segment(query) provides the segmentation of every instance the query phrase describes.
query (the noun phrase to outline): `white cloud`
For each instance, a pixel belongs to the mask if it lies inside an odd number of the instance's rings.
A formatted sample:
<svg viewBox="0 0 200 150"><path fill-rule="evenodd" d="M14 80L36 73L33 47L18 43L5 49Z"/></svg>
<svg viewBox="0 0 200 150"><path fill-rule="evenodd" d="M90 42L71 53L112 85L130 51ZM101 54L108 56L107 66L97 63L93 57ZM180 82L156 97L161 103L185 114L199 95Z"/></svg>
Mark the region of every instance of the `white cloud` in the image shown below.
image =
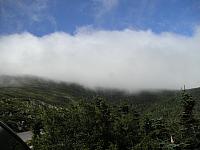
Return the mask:
<svg viewBox="0 0 200 150"><path fill-rule="evenodd" d="M150 31L139 31L127 29L122 31L85 30L80 30L74 35L62 32L57 32L42 37L38 37L28 33L14 34L0 37L0 74L19 75L24 75L26 74L40 76L70 82L74 82L91 87L101 87L125 89L125 90L136 91L146 89L180 89L185 83L188 88L192 87L196 87L200 85L200 71L199 67L200 61L200 32L196 32L192 37L188 37L171 33L156 34Z"/></svg>

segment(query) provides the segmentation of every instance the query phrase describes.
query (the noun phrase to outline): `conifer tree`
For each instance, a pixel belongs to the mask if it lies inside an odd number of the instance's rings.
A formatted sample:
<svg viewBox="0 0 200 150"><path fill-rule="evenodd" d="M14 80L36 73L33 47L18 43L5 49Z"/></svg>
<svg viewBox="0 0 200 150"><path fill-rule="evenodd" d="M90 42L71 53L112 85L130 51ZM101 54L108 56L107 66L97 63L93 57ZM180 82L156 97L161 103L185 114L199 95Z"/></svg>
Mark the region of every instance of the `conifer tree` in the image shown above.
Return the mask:
<svg viewBox="0 0 200 150"><path fill-rule="evenodd" d="M181 148L183 149L190 150L199 148L199 142L198 138L199 134L199 127L197 121L194 117L193 112L195 104L195 101L190 94L189 94L184 90L182 94L182 99L183 109L180 120L181 130Z"/></svg>

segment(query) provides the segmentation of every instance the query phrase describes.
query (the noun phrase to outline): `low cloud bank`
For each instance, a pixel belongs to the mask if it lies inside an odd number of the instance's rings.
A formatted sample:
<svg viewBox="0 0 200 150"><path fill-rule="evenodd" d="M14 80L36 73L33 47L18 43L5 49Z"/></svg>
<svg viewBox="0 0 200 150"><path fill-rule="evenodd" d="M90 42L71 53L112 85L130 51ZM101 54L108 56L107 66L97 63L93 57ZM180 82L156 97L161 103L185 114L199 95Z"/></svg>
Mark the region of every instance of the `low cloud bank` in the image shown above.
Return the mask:
<svg viewBox="0 0 200 150"><path fill-rule="evenodd" d="M128 90L133 92L141 90L154 89L180 89L184 84L189 88L200 86L200 71L199 67L200 63L200 32L197 31L192 37L189 37L167 32L166 33L156 34L150 31L139 31L128 29L121 31L109 31L86 29L77 31L76 35L72 35L62 32L56 32L42 37L38 37L29 33L16 34L1 36L0 39L0 74L15 75L32 75L44 77L61 81L73 82L81 84L91 88L99 87L114 88Z"/></svg>

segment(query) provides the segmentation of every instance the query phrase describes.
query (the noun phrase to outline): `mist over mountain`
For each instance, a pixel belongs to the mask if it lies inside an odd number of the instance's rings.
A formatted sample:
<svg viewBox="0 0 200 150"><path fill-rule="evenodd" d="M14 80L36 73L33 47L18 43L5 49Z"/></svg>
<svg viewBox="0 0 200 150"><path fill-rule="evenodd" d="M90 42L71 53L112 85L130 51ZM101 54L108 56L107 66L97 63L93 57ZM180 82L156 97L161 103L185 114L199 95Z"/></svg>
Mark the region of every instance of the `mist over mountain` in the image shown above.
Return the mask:
<svg viewBox="0 0 200 150"><path fill-rule="evenodd" d="M33 86L38 84L39 85L44 85L48 83L56 83L56 81L50 80L48 79L35 76L30 76L26 75L22 76L18 76L4 75L0 75L0 87L17 87L26 86L30 85L28 86Z"/></svg>
<svg viewBox="0 0 200 150"><path fill-rule="evenodd" d="M200 60L199 58L200 36L198 28L194 34L190 37L168 32L157 34L149 30L144 31L140 30L127 29L119 31L94 30L90 28L81 28L73 35L63 32L57 32L40 37L27 33L23 33L0 36L0 66L1 70L0 74L15 75L31 75L61 81L80 84L90 88L94 88L98 87L105 88L113 88L121 90L125 90L133 92L137 92L142 90L171 89L180 89L184 84L189 88L199 87L199 77L200 73L199 69Z"/></svg>
<svg viewBox="0 0 200 150"><path fill-rule="evenodd" d="M0 0L0 136L0 149L20 148L19 142L12 142L18 137L9 135L7 140L1 124L3 122L19 135L27 135L22 132L29 133L31 138L26 143L31 149L38 150L118 150L200 150L200 23L200 0Z"/></svg>

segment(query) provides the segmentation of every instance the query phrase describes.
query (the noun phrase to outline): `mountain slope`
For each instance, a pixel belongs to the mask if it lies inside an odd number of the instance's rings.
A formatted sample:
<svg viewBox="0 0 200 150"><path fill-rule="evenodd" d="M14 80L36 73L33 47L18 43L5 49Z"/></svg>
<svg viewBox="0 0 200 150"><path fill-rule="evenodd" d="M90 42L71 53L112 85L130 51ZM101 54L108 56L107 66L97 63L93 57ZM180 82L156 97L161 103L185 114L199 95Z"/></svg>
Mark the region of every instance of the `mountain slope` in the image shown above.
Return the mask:
<svg viewBox="0 0 200 150"><path fill-rule="evenodd" d="M173 97L177 91L158 91L150 92L146 91L139 93L133 94L118 90L104 89L92 90L76 84L72 84L61 82L57 82L40 78L27 76L23 77L9 76L0 76L0 97L11 98L16 98L33 99L38 101L42 101L47 103L59 105L67 104L79 100L83 100L92 101L97 97L101 97L107 100L112 103L119 103L124 101L138 105L148 106L156 102L160 102L162 100L168 99L168 97Z"/></svg>
<svg viewBox="0 0 200 150"><path fill-rule="evenodd" d="M26 125L22 130L25 131L29 128L31 123L34 121L34 117L29 118L30 114L34 114L33 110L41 105L52 106L61 106L61 107L76 103L80 101L93 102L99 97L105 99L109 103L116 106L127 104L131 105L134 109L141 114L143 119L146 116L150 116L150 118L164 118L170 124L172 124L178 120L182 109L180 91L146 91L139 93L132 94L117 90L105 89L92 90L76 84L72 84L61 82L57 82L40 78L27 76L25 77L0 76L0 100L1 104L0 111L0 118L9 124L14 130L18 131L21 124L23 120L27 120ZM195 114L198 116L200 108L200 88L188 90L196 101Z"/></svg>

